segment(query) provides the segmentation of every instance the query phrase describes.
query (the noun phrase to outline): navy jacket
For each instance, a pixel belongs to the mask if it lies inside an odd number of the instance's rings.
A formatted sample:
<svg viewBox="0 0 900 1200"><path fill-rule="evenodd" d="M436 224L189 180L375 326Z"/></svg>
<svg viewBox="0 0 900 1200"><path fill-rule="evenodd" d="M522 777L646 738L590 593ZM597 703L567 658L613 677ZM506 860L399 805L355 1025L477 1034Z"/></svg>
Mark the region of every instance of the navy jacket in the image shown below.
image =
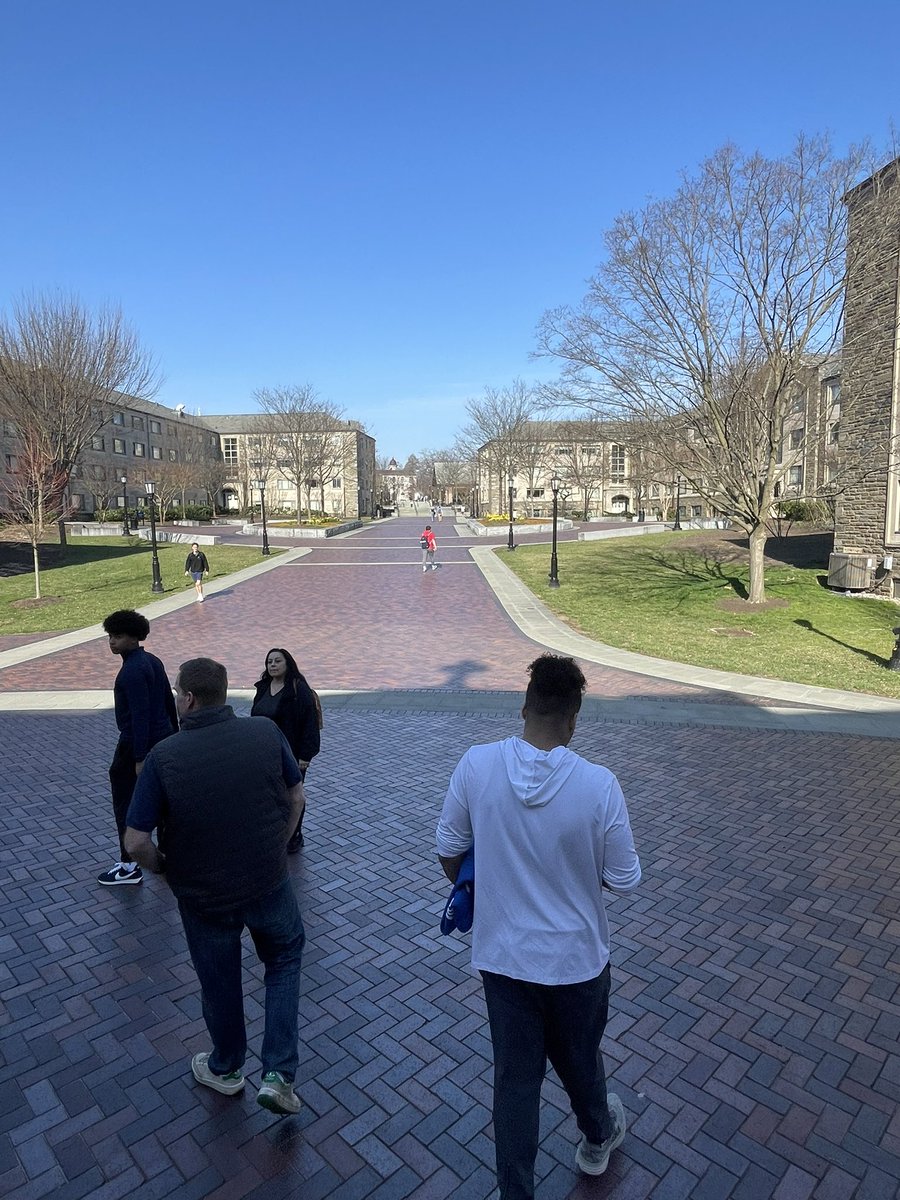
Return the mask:
<svg viewBox="0 0 900 1200"><path fill-rule="evenodd" d="M125 654L114 685L115 718L120 734L120 740L129 744L137 762L143 761L152 746L178 729L178 718L172 689L161 661L141 646Z"/></svg>

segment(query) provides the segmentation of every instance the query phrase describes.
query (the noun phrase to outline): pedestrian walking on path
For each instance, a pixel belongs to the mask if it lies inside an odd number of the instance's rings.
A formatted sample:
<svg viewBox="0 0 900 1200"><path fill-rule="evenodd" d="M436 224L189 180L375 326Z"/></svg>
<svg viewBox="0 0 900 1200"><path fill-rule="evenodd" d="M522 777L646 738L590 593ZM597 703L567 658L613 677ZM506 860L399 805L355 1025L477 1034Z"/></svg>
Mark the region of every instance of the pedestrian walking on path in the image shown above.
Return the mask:
<svg viewBox="0 0 900 1200"><path fill-rule="evenodd" d="M199 550L199 544L195 542L191 544L191 551L186 558L184 574L192 578L199 603L205 600L202 581L204 574L209 575L209 564L205 553Z"/></svg>
<svg viewBox="0 0 900 1200"><path fill-rule="evenodd" d="M423 572L429 569L436 570L435 558L436 546L436 540L431 525L427 525L420 536L420 543L423 552L422 561L422 568Z"/></svg>
<svg viewBox="0 0 900 1200"><path fill-rule="evenodd" d="M262 1079L257 1098L259 1105L282 1115L296 1113L302 1105L292 1086L298 1065L298 1007L304 928L287 867L286 844L303 808L304 798L299 768L286 740L273 722L259 718L237 719L227 700L226 667L206 657L182 663L175 687L181 731L155 748L148 757L130 806L125 841L129 853L154 873L164 871L178 903L190 955L201 986L203 1015L212 1041L212 1051L195 1054L190 1065L196 1081L227 1096L243 1091L247 1040L242 991L242 931L246 926L265 969L265 1031L261 1050ZM165 856L161 856L150 835L166 813Z"/></svg>
<svg viewBox="0 0 900 1200"><path fill-rule="evenodd" d="M122 656L122 664L114 684L114 708L119 737L109 772L113 808L119 839L120 860L97 877L101 885L140 884L143 878L140 866L127 855L124 844L126 817L137 779L150 748L177 730L178 720L171 687L160 658L146 652L140 644L149 636L149 621L135 610L117 610L102 622L111 652Z"/></svg>
<svg viewBox="0 0 900 1200"><path fill-rule="evenodd" d="M493 1115L500 1200L530 1200L534 1195L534 1167L538 1149L540 1094L548 1057L567 1093L582 1137L576 1153L576 1166L589 1175L601 1175L626 1132L622 1101L607 1089L600 1044L607 1022L610 985L610 935L601 888L626 893L637 886L641 873L624 798L614 774L566 749L574 733L587 681L573 659L544 655L532 662L523 710L524 735L469 749L453 772L437 830L437 851L444 871L453 883L469 849L474 845L474 911L472 963L482 974L494 1055Z"/></svg>
<svg viewBox="0 0 900 1200"><path fill-rule="evenodd" d="M310 762L320 751L321 712L315 693L299 669L292 655L284 648L273 648L267 653L264 672L256 684L256 692L251 709L251 715L266 717L275 722L286 738L297 760L303 782ZM288 854L297 853L304 844L302 824L306 809L305 805L287 845Z"/></svg>

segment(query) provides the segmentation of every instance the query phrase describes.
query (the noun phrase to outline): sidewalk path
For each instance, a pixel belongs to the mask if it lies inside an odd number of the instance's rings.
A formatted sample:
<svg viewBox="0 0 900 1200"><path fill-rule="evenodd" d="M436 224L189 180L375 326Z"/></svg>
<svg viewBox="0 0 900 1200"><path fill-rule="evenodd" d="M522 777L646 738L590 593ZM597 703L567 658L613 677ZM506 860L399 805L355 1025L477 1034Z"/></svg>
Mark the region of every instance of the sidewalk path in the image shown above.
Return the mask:
<svg viewBox="0 0 900 1200"><path fill-rule="evenodd" d="M262 993L259 965L246 955L251 1080L245 1095L228 1099L194 1085L188 1059L207 1045L199 998L171 895L155 876L139 888L101 889L93 881L113 850L106 770L116 733L108 695L116 664L99 636L0 668L2 700L28 706L38 685L70 711L0 711L0 1198L68 1200L483 1200L493 1191L489 1040L480 985L468 966L469 938L440 938L436 925L446 890L433 854L433 831L450 771L467 745L517 733L525 667L540 647L509 619L460 539L439 528L440 571L421 574L416 521L400 519L315 548L225 589L205 603L154 609L150 645L173 671L182 657L207 651L227 661L235 685L253 682L269 645L287 644L327 693L323 751L310 768L306 850L290 863L308 932L301 1001L300 1116L278 1121L255 1106ZM585 1181L572 1167L577 1131L553 1073L544 1088L537 1200L891 1200L900 1178L900 981L897 970L900 894L900 742L848 734L840 722L893 722L893 713L846 713L740 695L585 661L591 686L573 747L617 771L627 795L645 875L633 896L612 898L613 991L606 1052L611 1081L629 1113L630 1131L602 1181ZM793 722L825 722L830 732L800 732Z"/></svg>

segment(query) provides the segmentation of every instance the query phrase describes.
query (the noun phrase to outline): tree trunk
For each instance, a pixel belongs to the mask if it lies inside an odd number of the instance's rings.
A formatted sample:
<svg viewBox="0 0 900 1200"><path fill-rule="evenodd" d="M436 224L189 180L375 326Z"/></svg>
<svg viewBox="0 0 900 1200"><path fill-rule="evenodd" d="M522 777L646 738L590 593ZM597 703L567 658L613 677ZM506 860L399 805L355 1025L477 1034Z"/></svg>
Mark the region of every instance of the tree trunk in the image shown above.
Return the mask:
<svg viewBox="0 0 900 1200"><path fill-rule="evenodd" d="M32 545L34 573L35 599L41 599L40 574L39 554L38 543L32 540Z"/></svg>
<svg viewBox="0 0 900 1200"><path fill-rule="evenodd" d="M751 531L749 536L750 587L748 601L753 604L760 604L766 601L764 555L767 537L767 531L764 524L760 524Z"/></svg>
<svg viewBox="0 0 900 1200"><path fill-rule="evenodd" d="M67 535L65 527L65 516L60 516L57 523L59 538L59 543L61 547L67 547Z"/></svg>

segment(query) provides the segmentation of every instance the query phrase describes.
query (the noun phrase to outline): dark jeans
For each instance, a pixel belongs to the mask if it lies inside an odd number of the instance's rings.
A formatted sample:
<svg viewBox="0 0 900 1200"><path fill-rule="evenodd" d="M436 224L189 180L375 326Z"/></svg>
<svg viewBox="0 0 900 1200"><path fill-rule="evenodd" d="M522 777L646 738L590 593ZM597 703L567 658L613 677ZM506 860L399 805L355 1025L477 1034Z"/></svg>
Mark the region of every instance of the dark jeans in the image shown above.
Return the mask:
<svg viewBox="0 0 900 1200"><path fill-rule="evenodd" d="M302 953L305 941L304 928L290 878L285 880L278 888L256 901L224 913L208 914L180 900L179 907L190 954L201 986L203 1014L213 1045L208 1067L216 1074L228 1074L244 1066L247 1044L242 991L241 937L244 926L249 930L258 955L265 967L265 1026L261 1057L263 1073L278 1071L287 1081L293 1081L298 1065L298 1010Z"/></svg>
<svg viewBox="0 0 900 1200"><path fill-rule="evenodd" d="M580 1130L593 1143L600 1143L612 1134L613 1126L608 1107L606 1081L600 1045L607 1021L610 985L610 969L608 964L599 977L579 984L551 986L518 980L482 971L494 1056L493 1114L498 1180L501 1200L530 1200L534 1195L534 1166L538 1150L540 1094L548 1058L568 1095Z"/></svg>
<svg viewBox="0 0 900 1200"><path fill-rule="evenodd" d="M135 762L131 744L120 740L117 744L109 771L110 784L114 814L119 838L120 861L129 861L124 848L124 833L126 826L126 816L136 783Z"/></svg>
<svg viewBox="0 0 900 1200"><path fill-rule="evenodd" d="M129 861L124 846L124 837L127 813L134 791L137 777L135 773L136 764L131 743L119 739L109 771L110 786L114 813L119 839L120 861ZM160 851L164 853L164 822L160 820L157 830L157 844ZM152 744L157 744L163 738L157 738Z"/></svg>

